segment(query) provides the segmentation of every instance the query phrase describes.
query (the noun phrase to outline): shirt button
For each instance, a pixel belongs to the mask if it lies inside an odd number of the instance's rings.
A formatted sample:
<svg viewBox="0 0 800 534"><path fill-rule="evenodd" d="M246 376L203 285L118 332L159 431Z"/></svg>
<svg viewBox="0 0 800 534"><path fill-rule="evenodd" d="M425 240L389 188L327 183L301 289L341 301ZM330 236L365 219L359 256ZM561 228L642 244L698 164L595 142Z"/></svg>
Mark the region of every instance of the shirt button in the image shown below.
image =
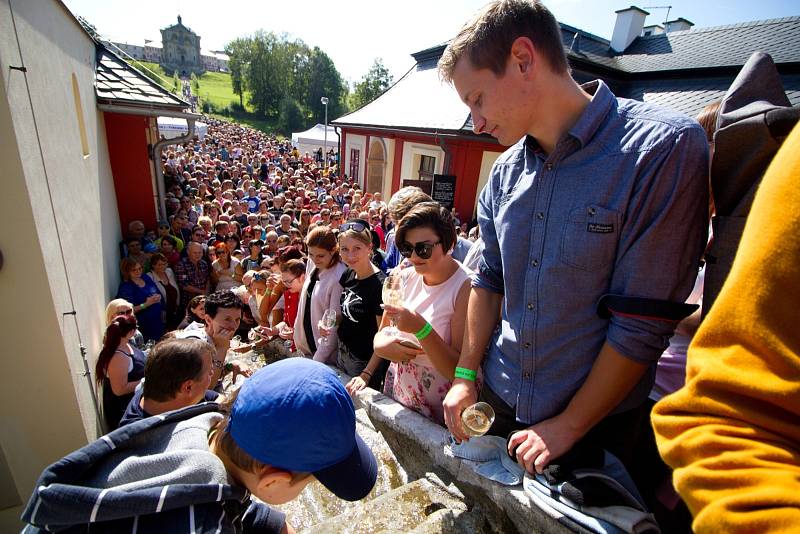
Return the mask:
<svg viewBox="0 0 800 534"><path fill-rule="evenodd" d="M528 379L532 378L531 377L531 373L526 371L526 372L523 373L523 378Z"/></svg>
<svg viewBox="0 0 800 534"><path fill-rule="evenodd" d="M548 171L552 171L553 169L553 164L551 163L547 163L545 166L546 170Z"/></svg>
<svg viewBox="0 0 800 534"><path fill-rule="evenodd" d="M588 213L590 216L594 216L596 214L596 210L594 207L590 207L589 209L588 207Z"/></svg>
<svg viewBox="0 0 800 534"><path fill-rule="evenodd" d="M531 262L532 267L538 267L539 263L539 261L535 259Z"/></svg>
<svg viewBox="0 0 800 534"><path fill-rule="evenodd" d="M543 212L538 212L536 215L537 219L542 220L543 220L544 216Z"/></svg>
<svg viewBox="0 0 800 534"><path fill-rule="evenodd" d="M531 343L529 342L525 342L523 346L525 349L529 349L531 347Z"/></svg>
<svg viewBox="0 0 800 534"><path fill-rule="evenodd" d="M528 303L527 305L527 309L529 310L533 310L534 308L534 304L532 303Z"/></svg>

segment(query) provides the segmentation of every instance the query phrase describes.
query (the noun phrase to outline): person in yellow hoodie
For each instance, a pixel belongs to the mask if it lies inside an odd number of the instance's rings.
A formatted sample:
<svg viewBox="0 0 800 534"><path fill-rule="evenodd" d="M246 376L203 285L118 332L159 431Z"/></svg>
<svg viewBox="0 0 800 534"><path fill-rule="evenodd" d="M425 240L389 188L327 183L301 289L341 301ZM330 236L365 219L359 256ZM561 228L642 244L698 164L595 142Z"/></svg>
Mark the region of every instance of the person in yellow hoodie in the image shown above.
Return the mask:
<svg viewBox="0 0 800 534"><path fill-rule="evenodd" d="M688 353L686 387L662 399L654 408L652 419L661 456L674 469L673 482L693 514L693 530L698 533L771 532L800 532L800 127L795 127L770 165L755 198L730 275L713 307L700 327Z"/></svg>

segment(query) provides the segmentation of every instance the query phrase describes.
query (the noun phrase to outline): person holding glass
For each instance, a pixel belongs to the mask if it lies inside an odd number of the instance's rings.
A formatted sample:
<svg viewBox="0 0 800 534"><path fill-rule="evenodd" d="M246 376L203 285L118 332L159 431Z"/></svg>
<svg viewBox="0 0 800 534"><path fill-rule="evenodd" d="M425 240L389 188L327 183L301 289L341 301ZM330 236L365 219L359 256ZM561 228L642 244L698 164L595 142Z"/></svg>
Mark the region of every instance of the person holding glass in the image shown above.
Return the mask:
<svg viewBox="0 0 800 534"><path fill-rule="evenodd" d="M294 342L297 349L304 355L324 363L335 363L338 338L336 331L332 330L326 338L321 337L319 323L327 310L332 310L338 315L340 311L340 301L342 290L340 279L346 268L340 258L336 234L327 226L317 226L310 230L305 241L308 248L309 266L310 271L303 285L298 306L298 313L294 325Z"/></svg>
<svg viewBox="0 0 800 534"><path fill-rule="evenodd" d="M380 330L374 337L374 350L380 357L391 361L383 392L406 406L444 426L442 402L451 385L460 352L465 322L471 272L449 254L456 242L456 228L450 212L435 202L423 202L412 208L400 221L396 233L396 244L401 255L409 260L413 267L396 271L391 278L399 275L403 289L403 304L394 303L384 297L384 313ZM392 328L385 328L391 321L400 332L394 333Z"/></svg>
<svg viewBox="0 0 800 534"><path fill-rule="evenodd" d="M151 278L143 276L143 266L137 261L130 258L124 258L121 263L123 281L118 288L117 297L124 299L131 303L145 341L156 341L160 339L164 331L162 320L162 299L158 288Z"/></svg>
<svg viewBox="0 0 800 534"><path fill-rule="evenodd" d="M386 275L372 263L371 257L373 250L373 236L369 225L365 220L356 219L340 225L338 237L340 254L347 268L340 279L340 284L343 288L340 302L341 308L338 330L338 348L337 363L338 367L354 378L345 386L352 395L368 385L374 389L379 389L382 385L387 366L386 361L374 354L373 339L378 330L383 313L381 291Z"/></svg>

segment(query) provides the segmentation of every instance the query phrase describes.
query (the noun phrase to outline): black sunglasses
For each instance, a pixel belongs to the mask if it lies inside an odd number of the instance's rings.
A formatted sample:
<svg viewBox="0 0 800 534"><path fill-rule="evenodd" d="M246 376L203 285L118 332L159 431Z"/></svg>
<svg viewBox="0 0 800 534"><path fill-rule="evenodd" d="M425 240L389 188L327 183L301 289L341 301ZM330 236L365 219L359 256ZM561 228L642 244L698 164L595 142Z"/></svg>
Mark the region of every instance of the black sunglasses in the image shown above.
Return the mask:
<svg viewBox="0 0 800 534"><path fill-rule="evenodd" d="M339 230L340 232L344 232L350 230L357 232L362 232L370 228L366 222L358 221L350 221L340 225Z"/></svg>
<svg viewBox="0 0 800 534"><path fill-rule="evenodd" d="M419 242L413 245L407 242L402 243L398 246L398 250L401 255L406 258L411 258L412 254L416 253L419 258L424 259L429 259L431 256L435 246L442 242L438 241L434 243Z"/></svg>

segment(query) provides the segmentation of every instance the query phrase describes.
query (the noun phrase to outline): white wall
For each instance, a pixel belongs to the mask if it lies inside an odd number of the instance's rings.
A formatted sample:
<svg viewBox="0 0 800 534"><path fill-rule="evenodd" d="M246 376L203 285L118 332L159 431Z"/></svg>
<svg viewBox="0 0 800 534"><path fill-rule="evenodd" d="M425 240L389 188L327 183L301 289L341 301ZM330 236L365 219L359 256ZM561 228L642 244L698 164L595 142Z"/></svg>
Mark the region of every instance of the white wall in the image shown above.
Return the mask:
<svg viewBox="0 0 800 534"><path fill-rule="evenodd" d="M359 183L363 188L365 184L366 152L366 136L353 134L347 132L345 139L345 149L342 158L344 165L342 172L350 175L350 153L351 149L356 149L360 150L359 163L358 168L357 183Z"/></svg>
<svg viewBox="0 0 800 534"><path fill-rule="evenodd" d="M382 194L384 201L388 201L391 196L391 192L394 166L395 148L395 140L388 138L382 138L386 149L386 162Z"/></svg>
<svg viewBox="0 0 800 534"><path fill-rule="evenodd" d="M502 153L503 152L485 151L484 150L482 158L478 183L477 186L475 202L475 208L473 214L473 218L475 218L477 214L477 210L478 200L483 189L487 182L492 167L495 162Z"/></svg>
<svg viewBox="0 0 800 534"><path fill-rule="evenodd" d="M83 371L78 339L85 345L92 366L102 338L104 306L119 282L117 245L120 231L102 117L95 107L94 82L95 45L58 0L30 2L0 0L0 159L3 163L4 194L0 196L0 209L5 221L0 227L0 248L6 261L0 272L0 336L3 340L5 385L0 390L0 443L18 494L25 503L42 468L96 436L94 409ZM19 507L0 510L0 532L18 530ZM75 74L85 127L86 147L82 145L72 79ZM27 73L7 68L24 64Z"/></svg>
<svg viewBox="0 0 800 534"><path fill-rule="evenodd" d="M401 185L403 180L419 180L419 164L421 155L436 157L435 172L441 175L444 163L444 151L437 145L424 144L420 143L406 142L403 147L403 155L401 169Z"/></svg>

